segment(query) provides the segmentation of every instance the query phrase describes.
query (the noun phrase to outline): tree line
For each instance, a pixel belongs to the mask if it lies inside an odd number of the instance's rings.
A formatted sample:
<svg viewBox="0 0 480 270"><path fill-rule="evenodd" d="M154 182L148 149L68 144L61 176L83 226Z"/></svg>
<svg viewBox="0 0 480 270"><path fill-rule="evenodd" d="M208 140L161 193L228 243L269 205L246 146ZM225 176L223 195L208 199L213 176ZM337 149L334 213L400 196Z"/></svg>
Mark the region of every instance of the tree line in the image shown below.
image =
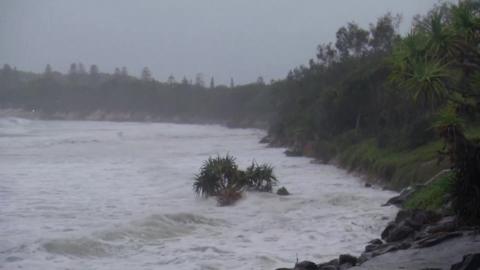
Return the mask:
<svg viewBox="0 0 480 270"><path fill-rule="evenodd" d="M262 81L245 85L235 86L232 78L229 87L222 85L216 85L213 76L208 89L202 74L198 74L193 82L184 77L181 81L177 81L172 74L165 82L156 81L147 67L142 70L140 78L129 75L126 67L116 68L113 74L101 73L97 65L91 65L88 72L82 63L72 63L68 72L64 74L54 71L51 66L47 65L43 74L36 74L19 71L6 64L0 71L0 107L20 109L42 113L47 117L55 114L68 113L77 113L81 117L99 111L110 113L129 113L135 116L133 120L141 120L150 119L162 121L230 123L236 125L266 125L268 118L273 113L273 108L266 99L270 90Z"/></svg>
<svg viewBox="0 0 480 270"><path fill-rule="evenodd" d="M352 22L336 31L336 42L320 45L315 59L310 60L308 67L301 66L291 71L286 79L272 86L275 90L273 99L279 114L270 127L271 142L290 146L301 154L307 152L326 161L342 152L364 157L359 159L345 158L361 164L351 165L363 169L367 167L389 179L402 164L413 164L423 152L417 150L438 141L443 141L443 147L436 148L439 163L446 158L455 179L452 186L453 204L458 215L467 223L480 223L480 138L478 117L480 105L480 2L475 0L464 0L454 4L441 4L434 7L428 14L416 17L408 34L402 37L398 33L399 17L388 14L380 18L366 30ZM371 153L389 154L390 160L374 161L383 158ZM415 152L418 156L408 156L408 152ZM434 167L430 164L414 164L418 167L425 165ZM427 181L427 177L418 181ZM356 148L356 152L348 151ZM408 165L407 169L414 170Z"/></svg>

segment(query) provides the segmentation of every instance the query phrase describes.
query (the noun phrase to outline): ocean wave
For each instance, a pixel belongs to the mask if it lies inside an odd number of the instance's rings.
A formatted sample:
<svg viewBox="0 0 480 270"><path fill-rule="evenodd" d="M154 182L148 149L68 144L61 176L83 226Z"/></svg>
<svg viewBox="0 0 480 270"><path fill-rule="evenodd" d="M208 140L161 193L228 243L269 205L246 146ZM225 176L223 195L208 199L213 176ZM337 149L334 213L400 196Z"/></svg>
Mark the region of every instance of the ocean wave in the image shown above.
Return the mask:
<svg viewBox="0 0 480 270"><path fill-rule="evenodd" d="M42 245L46 251L50 253L70 256L81 257L104 257L119 252L118 247L106 243L99 240L82 237L83 238L71 239L60 239L52 240Z"/></svg>
<svg viewBox="0 0 480 270"><path fill-rule="evenodd" d="M9 127L25 126L31 123L31 120L26 119L22 118L12 117L4 117L0 118L0 128Z"/></svg>
<svg viewBox="0 0 480 270"><path fill-rule="evenodd" d="M12 117L3 117L5 118L0 118L0 136L24 135L28 132L28 128L32 121L27 119Z"/></svg>
<svg viewBox="0 0 480 270"><path fill-rule="evenodd" d="M57 239L48 241L42 245L47 252L61 255L81 257L104 257L112 255L117 255L128 246L129 250L135 250L145 245L162 243L158 240L165 240L185 235L191 233L201 226L218 226L224 223L222 220L208 218L198 215L187 213L174 213L176 214L153 215L141 220L133 222L127 225L117 228L94 233L92 236L86 237Z"/></svg>

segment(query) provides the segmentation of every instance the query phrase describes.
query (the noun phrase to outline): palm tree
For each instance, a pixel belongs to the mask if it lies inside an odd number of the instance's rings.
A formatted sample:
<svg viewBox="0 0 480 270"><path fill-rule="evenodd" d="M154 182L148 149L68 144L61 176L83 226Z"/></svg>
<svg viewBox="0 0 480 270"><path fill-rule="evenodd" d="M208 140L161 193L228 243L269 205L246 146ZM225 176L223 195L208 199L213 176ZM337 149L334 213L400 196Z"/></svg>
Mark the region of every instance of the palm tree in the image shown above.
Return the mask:
<svg viewBox="0 0 480 270"><path fill-rule="evenodd" d="M459 114L464 106L469 106L477 110L478 98L477 90L480 86L480 55L478 46L480 39L480 10L478 6L474 6L473 1L460 1L457 6L453 5L445 10L449 16L445 17L439 12L434 12L417 27L415 31L407 37L396 47L392 59L392 74L390 79L411 92L414 101L422 98L431 102L439 101L444 104L449 100L444 109L439 111L434 126L445 142L446 154L450 157L450 161L456 177L453 187L453 203L458 215L466 222L479 224L480 220L480 184L478 180L480 176L480 147L468 139L464 133L464 122Z"/></svg>
<svg viewBox="0 0 480 270"><path fill-rule="evenodd" d="M459 35L463 36L466 40L471 41L479 38L478 33L480 29L480 24L479 11L480 5L471 1L462 1L457 5L451 6L452 24L454 29Z"/></svg>
<svg viewBox="0 0 480 270"><path fill-rule="evenodd" d="M457 51L457 59L458 65L462 68L465 73L469 74L474 72L480 68L480 54L478 45L480 41L480 5L471 1L463 1L456 6L452 6L451 11L451 27L455 35L455 48Z"/></svg>
<svg viewBox="0 0 480 270"><path fill-rule="evenodd" d="M427 39L427 47L430 55L434 55L438 56L442 58L447 58L452 56L455 54L454 45L454 33L451 29L446 22L442 10L433 12L425 21L419 24L419 29L426 35Z"/></svg>
<svg viewBox="0 0 480 270"><path fill-rule="evenodd" d="M391 58L392 67L392 71L390 76L390 80L409 92L414 101L423 100L424 104L430 103L433 109L436 105L441 104L445 99L448 94L447 82L452 77L447 64L436 58L432 54L430 50L433 42L431 36L430 38L423 32L412 32L396 47Z"/></svg>
<svg viewBox="0 0 480 270"><path fill-rule="evenodd" d="M218 156L214 158L209 157L209 159L203 163L199 174L195 176L195 182L194 180L193 188L196 193L205 197L213 196L217 196L222 190L229 189L240 191L242 187L240 179L241 176L239 172L237 164L235 162L235 158L227 154L225 157Z"/></svg>
<svg viewBox="0 0 480 270"><path fill-rule="evenodd" d="M276 177L273 173L273 168L271 165L267 164L258 165L256 162L252 162L252 163L247 169L245 173L246 177L247 185L250 189L257 191L264 192L272 192L272 188L276 185L278 181Z"/></svg>
<svg viewBox="0 0 480 270"><path fill-rule="evenodd" d="M273 167L268 164L259 165L255 162L244 171L239 170L234 157L227 154L225 157L218 156L214 158L210 157L203 164L200 170L200 173L195 176L193 188L196 193L204 197L215 196L219 205L223 206L232 204L242 197L242 193L246 188L257 191L264 192L272 192L272 187L277 184L277 179L273 173Z"/></svg>

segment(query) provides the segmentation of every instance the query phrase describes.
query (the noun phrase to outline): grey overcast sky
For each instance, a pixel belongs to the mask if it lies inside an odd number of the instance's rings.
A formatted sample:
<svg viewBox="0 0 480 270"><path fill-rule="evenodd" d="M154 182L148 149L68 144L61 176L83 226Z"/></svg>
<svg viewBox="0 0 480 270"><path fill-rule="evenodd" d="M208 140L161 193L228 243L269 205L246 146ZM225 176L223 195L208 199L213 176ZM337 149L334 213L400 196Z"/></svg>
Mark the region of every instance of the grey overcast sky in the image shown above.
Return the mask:
<svg viewBox="0 0 480 270"><path fill-rule="evenodd" d="M51 64L54 70L65 72L72 62L82 62L87 67L92 64L97 64L102 72L112 73L115 67L126 66L132 75L138 75L143 67L148 66L156 79L163 81L172 73L178 80L184 76L192 78L198 73L203 73L207 81L213 75L217 83L227 84L232 76L237 84L254 81L261 74L266 80L284 78L289 70L296 66L307 63L314 56L317 44L333 41L338 28L350 21L354 21L366 28L380 16L388 12L403 14L404 22L401 27L402 32L407 32L413 15L427 12L438 0L135 0L0 0L0 64L8 63L22 70L39 72L44 70L46 63Z"/></svg>

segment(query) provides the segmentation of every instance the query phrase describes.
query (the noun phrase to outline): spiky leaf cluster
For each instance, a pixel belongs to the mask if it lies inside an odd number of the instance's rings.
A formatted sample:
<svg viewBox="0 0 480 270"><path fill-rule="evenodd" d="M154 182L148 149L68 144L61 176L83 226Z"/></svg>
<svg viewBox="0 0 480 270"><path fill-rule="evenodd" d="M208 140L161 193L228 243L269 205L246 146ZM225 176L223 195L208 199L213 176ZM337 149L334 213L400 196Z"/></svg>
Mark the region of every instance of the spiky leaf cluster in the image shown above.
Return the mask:
<svg viewBox="0 0 480 270"><path fill-rule="evenodd" d="M273 167L268 164L258 164L254 162L248 167L246 171L239 170L234 157L227 154L225 157L218 156L213 158L209 157L203 164L200 170L200 173L195 176L193 188L196 193L204 197L216 196L219 205L227 205L231 204L240 198L242 191L246 189L262 192L272 192L272 188L278 182L273 172Z"/></svg>

